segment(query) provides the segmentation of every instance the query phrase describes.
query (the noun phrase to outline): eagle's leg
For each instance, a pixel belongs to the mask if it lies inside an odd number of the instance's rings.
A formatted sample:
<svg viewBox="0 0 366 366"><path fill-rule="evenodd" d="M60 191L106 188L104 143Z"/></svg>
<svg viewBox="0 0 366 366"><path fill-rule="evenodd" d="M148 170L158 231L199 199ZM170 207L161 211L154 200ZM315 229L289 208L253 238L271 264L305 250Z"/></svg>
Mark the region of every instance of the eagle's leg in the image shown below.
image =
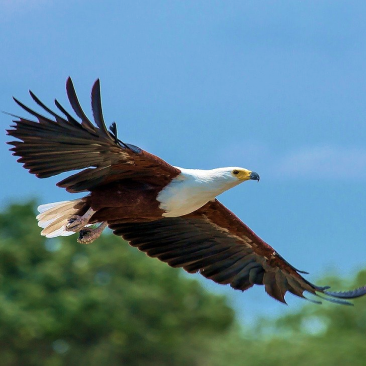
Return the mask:
<svg viewBox="0 0 366 366"><path fill-rule="evenodd" d="M85 214L81 216L77 215L72 216L68 221L68 223L66 226L66 231L70 231L77 232L84 228L89 222L90 219L95 212L92 208L89 208Z"/></svg>
<svg viewBox="0 0 366 366"><path fill-rule="evenodd" d="M107 222L102 222L96 229L87 228L80 230L79 234L79 238L76 241L82 244L89 244L91 243L99 237L107 225Z"/></svg>

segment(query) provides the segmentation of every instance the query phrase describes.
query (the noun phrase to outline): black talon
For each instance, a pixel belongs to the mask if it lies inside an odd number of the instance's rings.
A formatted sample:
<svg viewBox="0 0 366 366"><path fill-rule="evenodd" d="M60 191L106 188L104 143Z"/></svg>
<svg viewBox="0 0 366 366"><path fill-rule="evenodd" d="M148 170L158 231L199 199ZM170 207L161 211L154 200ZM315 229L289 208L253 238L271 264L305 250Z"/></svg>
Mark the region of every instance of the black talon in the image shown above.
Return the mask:
<svg viewBox="0 0 366 366"><path fill-rule="evenodd" d="M86 235L90 233L92 231L89 229L83 229L79 231L79 238L78 238L79 240L83 239Z"/></svg>

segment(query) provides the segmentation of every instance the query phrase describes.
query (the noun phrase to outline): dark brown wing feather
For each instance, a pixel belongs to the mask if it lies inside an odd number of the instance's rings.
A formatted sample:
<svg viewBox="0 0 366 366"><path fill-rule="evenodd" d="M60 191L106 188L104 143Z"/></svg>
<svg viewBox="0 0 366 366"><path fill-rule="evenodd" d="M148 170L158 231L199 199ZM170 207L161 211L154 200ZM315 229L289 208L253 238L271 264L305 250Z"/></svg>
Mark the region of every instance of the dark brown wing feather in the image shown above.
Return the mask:
<svg viewBox="0 0 366 366"><path fill-rule="evenodd" d="M151 222L122 224L117 222L109 221L109 226L116 235L120 235L131 244L152 257L156 257L174 267L181 267L190 273L198 272L207 278L221 284L228 284L235 289L244 291L256 284L265 286L265 291L274 298L285 303L285 295L288 291L297 296L305 298L303 294L306 291L318 296L320 292L331 297L323 299L343 304L351 304L341 299L352 299L366 294L366 286L353 291L339 293L326 291L327 287L319 287L309 282L300 275L299 271L292 266L286 261L231 212L216 199L215 202L210 202L200 209L189 215L175 218L166 218Z"/></svg>
<svg viewBox="0 0 366 366"><path fill-rule="evenodd" d="M70 192L77 192L90 190L97 186L112 182L117 180L138 178L139 181L147 181L163 186L180 173L180 170L170 165L161 159L133 145L127 144L118 139L115 123L109 132L103 119L99 79L95 83L92 90L92 107L95 125L87 118L80 105L71 78L67 80L66 88L70 103L74 111L81 120L80 123L73 117L55 100L55 104L65 117L60 116L46 106L30 91L31 96L35 102L54 118L48 118L34 111L15 99L18 105L36 118L38 122L19 117L12 129L7 130L8 134L20 140L8 142L12 147L13 155L20 156L19 162L23 163L25 168L40 178L45 178L69 171L83 169L58 183L58 186L65 188Z"/></svg>

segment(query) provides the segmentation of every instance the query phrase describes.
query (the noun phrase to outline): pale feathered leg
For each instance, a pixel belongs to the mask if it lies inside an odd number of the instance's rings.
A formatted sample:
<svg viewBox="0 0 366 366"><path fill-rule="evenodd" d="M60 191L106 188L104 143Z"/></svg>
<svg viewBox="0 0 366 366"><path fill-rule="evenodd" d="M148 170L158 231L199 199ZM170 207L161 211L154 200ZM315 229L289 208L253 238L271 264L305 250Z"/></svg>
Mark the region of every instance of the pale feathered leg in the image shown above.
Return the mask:
<svg viewBox="0 0 366 366"><path fill-rule="evenodd" d="M84 228L89 222L90 219L95 212L92 208L89 208L85 214L81 216L76 215L72 216L68 221L68 223L66 226L66 231L78 232Z"/></svg>
<svg viewBox="0 0 366 366"><path fill-rule="evenodd" d="M79 238L76 241L82 244L90 244L100 236L107 225L107 222L102 222L97 228L93 229L87 228L80 230L79 234Z"/></svg>

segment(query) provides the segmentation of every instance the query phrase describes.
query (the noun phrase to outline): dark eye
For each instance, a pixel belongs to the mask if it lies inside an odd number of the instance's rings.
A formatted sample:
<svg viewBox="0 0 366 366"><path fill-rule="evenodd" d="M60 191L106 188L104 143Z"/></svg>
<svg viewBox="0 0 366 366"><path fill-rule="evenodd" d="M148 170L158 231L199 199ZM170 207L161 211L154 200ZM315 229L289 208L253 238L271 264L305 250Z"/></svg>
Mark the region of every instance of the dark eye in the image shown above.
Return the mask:
<svg viewBox="0 0 366 366"><path fill-rule="evenodd" d="M235 175L239 174L239 171L237 170L233 170L233 174Z"/></svg>

